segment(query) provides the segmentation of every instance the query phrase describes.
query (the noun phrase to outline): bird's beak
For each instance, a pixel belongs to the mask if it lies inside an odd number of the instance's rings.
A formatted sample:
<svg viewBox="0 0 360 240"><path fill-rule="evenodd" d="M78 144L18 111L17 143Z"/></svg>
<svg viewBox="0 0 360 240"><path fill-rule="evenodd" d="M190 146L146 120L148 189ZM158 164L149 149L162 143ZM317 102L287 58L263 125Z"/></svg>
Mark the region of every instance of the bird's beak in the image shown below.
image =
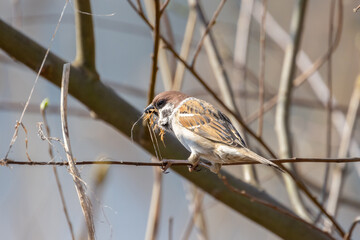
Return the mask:
<svg viewBox="0 0 360 240"><path fill-rule="evenodd" d="M151 103L149 106L145 108L144 113L149 114L147 113L152 113L155 109L155 108Z"/></svg>

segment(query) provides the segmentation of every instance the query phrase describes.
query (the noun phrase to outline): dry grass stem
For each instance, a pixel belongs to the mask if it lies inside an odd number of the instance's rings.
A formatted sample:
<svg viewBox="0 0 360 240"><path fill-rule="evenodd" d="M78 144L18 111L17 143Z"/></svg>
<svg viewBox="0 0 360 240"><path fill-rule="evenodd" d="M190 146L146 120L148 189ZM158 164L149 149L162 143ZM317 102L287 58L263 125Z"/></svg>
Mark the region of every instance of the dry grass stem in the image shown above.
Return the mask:
<svg viewBox="0 0 360 240"><path fill-rule="evenodd" d="M265 74L265 40L266 34L265 25L266 21L267 5L267 0L263 0L263 12L261 21L260 42L260 49L259 53L260 57L259 78L259 113L258 130L257 134L260 138L262 135L263 129L264 107L264 100L265 92L264 88Z"/></svg>
<svg viewBox="0 0 360 240"><path fill-rule="evenodd" d="M180 57L185 60L188 58L192 41L193 36L196 24L197 12L196 14L195 5L195 0L188 0L189 9L189 13L186 26L181 48L180 53ZM181 62L177 62L173 85L172 88L174 90L180 90L182 86L184 74L185 72L185 67Z"/></svg>
<svg viewBox="0 0 360 240"><path fill-rule="evenodd" d="M163 174L161 169L159 168L155 168L154 171L154 182L152 191L152 195L150 205L146 231L145 238L147 240L153 240L157 239L161 212L161 208L162 186L162 180ZM152 158L151 161L155 163L159 161L155 158Z"/></svg>
<svg viewBox="0 0 360 240"><path fill-rule="evenodd" d="M91 202L87 196L85 191L85 187L78 170L76 166L76 163L73 157L71 149L67 119L67 99L69 82L70 68L70 63L64 64L62 81L61 90L61 116L62 130L65 150L69 165L69 171L73 179L80 203L85 219L88 231L88 239L91 240L95 239L95 230L92 212Z"/></svg>
<svg viewBox="0 0 360 240"><path fill-rule="evenodd" d="M360 97L360 74L355 83L354 90L350 100L349 107L347 115L346 122L341 138L339 150L338 155L339 158L346 157L349 149L352 136L355 126L357 112L359 107ZM345 179L346 164L342 163L343 164L337 164L334 168L331 175L331 180L330 191L328 200L327 209L329 213L335 216L337 215L339 198L341 194L343 188L343 184ZM331 231L332 227L332 223L326 220L325 225L325 230Z"/></svg>

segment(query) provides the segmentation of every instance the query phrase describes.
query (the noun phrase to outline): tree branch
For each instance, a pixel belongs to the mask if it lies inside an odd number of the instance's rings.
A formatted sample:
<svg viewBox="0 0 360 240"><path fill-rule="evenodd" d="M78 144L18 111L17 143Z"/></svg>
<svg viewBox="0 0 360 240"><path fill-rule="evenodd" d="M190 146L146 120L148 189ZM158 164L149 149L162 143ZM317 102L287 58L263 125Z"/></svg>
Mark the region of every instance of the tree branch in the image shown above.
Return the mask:
<svg viewBox="0 0 360 240"><path fill-rule="evenodd" d="M292 83L296 68L296 57L300 46L300 42L302 34L304 18L306 10L307 0L297 0L293 13L290 28L291 42L287 45L285 53L279 88L278 97L275 120L275 129L277 134L279 145L279 153L282 159L292 157L292 142L290 128L290 120L289 118L290 114ZM311 221L311 217L308 213L301 198L299 191L293 179L288 175L283 175L288 194L292 205L298 215L307 221ZM293 165L286 165L294 170Z"/></svg>

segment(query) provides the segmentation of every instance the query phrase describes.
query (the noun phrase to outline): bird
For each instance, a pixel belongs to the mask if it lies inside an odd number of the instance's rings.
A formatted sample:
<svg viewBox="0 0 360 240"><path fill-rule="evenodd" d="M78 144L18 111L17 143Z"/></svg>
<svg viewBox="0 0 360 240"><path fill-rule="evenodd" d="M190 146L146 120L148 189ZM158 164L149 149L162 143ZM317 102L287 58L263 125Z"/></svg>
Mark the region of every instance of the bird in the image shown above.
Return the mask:
<svg viewBox="0 0 360 240"><path fill-rule="evenodd" d="M155 124L165 131L173 134L190 153L188 160L191 164L189 171L194 170L202 159L206 160L210 163L208 166L209 170L217 174L220 170L223 163L234 163L246 161L255 161L272 167L283 172L284 170L274 163L250 150L239 133L226 115L209 103L203 100L190 96L178 91L164 91L155 96L153 100L144 110L144 114L150 114L155 115Z"/></svg>

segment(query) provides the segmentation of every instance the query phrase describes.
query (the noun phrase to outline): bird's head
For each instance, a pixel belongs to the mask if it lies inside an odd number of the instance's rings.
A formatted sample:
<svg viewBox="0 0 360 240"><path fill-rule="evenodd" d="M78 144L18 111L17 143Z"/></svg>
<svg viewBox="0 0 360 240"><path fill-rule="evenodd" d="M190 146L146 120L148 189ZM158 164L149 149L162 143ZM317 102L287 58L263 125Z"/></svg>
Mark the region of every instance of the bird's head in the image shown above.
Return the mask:
<svg viewBox="0 0 360 240"><path fill-rule="evenodd" d="M180 92L176 91L166 91L159 94L155 97L150 105L145 108L144 113L150 117L149 115L155 115L155 120L158 125L165 130L171 130L170 117L171 117L173 112L176 108L182 101L188 97L188 96Z"/></svg>

